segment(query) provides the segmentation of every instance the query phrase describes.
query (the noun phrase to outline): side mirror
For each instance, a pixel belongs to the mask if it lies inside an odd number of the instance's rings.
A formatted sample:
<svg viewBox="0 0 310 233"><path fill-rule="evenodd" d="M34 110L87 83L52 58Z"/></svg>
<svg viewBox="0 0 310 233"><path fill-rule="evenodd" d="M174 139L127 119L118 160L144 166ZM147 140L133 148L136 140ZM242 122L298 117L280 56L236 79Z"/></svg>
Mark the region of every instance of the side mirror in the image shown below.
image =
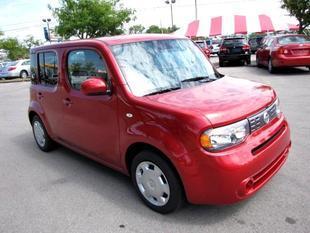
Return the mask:
<svg viewBox="0 0 310 233"><path fill-rule="evenodd" d="M108 90L106 82L101 78L95 77L89 77L88 79L82 82L81 87L81 91L86 95L92 96L93 95L103 95L107 94Z"/></svg>

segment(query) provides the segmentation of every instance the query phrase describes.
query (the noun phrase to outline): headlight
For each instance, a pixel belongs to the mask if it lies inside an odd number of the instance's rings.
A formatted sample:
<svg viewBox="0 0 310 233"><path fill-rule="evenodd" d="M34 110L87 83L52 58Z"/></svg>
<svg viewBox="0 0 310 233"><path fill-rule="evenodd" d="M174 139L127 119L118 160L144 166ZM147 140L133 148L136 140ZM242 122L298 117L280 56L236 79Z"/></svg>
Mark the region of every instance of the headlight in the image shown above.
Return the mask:
<svg viewBox="0 0 310 233"><path fill-rule="evenodd" d="M280 107L280 102L278 98L277 98L275 102L276 111L276 115L279 116L281 112Z"/></svg>
<svg viewBox="0 0 310 233"><path fill-rule="evenodd" d="M229 125L222 127L217 128L208 130L203 133L200 138L200 142L202 147L208 150L213 151L221 150L238 144L244 141L249 134L250 130L249 129L249 123L247 119L246 119L239 122Z"/></svg>

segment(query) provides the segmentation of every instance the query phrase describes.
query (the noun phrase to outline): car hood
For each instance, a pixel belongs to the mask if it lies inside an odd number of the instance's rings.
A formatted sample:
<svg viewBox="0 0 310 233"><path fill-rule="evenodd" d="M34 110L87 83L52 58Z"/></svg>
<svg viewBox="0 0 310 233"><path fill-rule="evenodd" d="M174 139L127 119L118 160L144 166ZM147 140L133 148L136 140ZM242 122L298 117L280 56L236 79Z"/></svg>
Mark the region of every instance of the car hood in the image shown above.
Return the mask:
<svg viewBox="0 0 310 233"><path fill-rule="evenodd" d="M276 97L274 90L270 86L241 79L231 78L226 76L218 80L193 87L146 97L150 100L156 102L156 104L160 104L169 105L170 107L177 108L187 111L191 114L202 114L210 121L213 126L228 124L245 118L263 109L274 101Z"/></svg>

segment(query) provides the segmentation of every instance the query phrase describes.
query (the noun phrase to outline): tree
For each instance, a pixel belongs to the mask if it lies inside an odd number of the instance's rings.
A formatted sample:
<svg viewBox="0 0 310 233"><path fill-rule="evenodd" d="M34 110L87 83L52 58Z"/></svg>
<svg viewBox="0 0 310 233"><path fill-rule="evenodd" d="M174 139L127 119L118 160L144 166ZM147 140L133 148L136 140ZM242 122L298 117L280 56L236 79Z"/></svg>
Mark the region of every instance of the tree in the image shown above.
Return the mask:
<svg viewBox="0 0 310 233"><path fill-rule="evenodd" d="M124 6L118 4L120 0L61 0L61 6L58 8L52 8L49 4L49 8L60 24L56 28L57 33L67 39L72 36L76 36L81 39L99 37L109 35L115 35L123 33L123 24L129 22L134 16L134 11L123 7Z"/></svg>
<svg viewBox="0 0 310 233"><path fill-rule="evenodd" d="M34 37L30 35L28 35L26 39L25 38L24 43L28 49L29 50L33 47L34 47L38 46L42 44L43 43L39 40L34 39Z"/></svg>
<svg viewBox="0 0 310 233"><path fill-rule="evenodd" d="M142 25L141 24L137 25L134 25L129 28L129 34L136 34L143 33L143 32L145 29L146 28Z"/></svg>
<svg viewBox="0 0 310 233"><path fill-rule="evenodd" d="M29 57L29 52L28 48L27 48L15 38L6 38L0 40L0 48L5 50L8 51L8 58L11 60L16 60Z"/></svg>
<svg viewBox="0 0 310 233"><path fill-rule="evenodd" d="M172 29L171 27L166 28L157 26L158 25L151 25L146 31L146 33L171 33L179 29L179 28L174 25L173 25Z"/></svg>
<svg viewBox="0 0 310 233"><path fill-rule="evenodd" d="M291 16L295 16L297 19L299 23L299 33L303 33L304 29L306 29L310 24L310 0L282 0L282 5L281 7L288 10Z"/></svg>
<svg viewBox="0 0 310 233"><path fill-rule="evenodd" d="M163 28L158 27L160 26L155 25L151 25L146 31L146 33L164 33L162 29Z"/></svg>

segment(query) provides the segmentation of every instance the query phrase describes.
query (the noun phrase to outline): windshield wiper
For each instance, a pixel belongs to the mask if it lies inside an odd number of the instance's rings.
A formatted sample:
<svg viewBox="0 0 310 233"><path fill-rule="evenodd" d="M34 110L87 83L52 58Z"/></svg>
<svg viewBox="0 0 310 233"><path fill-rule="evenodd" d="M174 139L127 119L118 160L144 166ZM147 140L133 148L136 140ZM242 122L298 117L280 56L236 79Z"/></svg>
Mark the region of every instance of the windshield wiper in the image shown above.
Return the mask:
<svg viewBox="0 0 310 233"><path fill-rule="evenodd" d="M199 76L195 77L187 79L181 81L182 83L186 82L199 81L207 82L214 81L214 79L211 79L207 76Z"/></svg>
<svg viewBox="0 0 310 233"><path fill-rule="evenodd" d="M175 90L181 89L181 87L170 87L172 88L163 89L157 90L159 91L152 92L148 94L144 95L146 96L155 95L156 94L160 94L168 92Z"/></svg>

